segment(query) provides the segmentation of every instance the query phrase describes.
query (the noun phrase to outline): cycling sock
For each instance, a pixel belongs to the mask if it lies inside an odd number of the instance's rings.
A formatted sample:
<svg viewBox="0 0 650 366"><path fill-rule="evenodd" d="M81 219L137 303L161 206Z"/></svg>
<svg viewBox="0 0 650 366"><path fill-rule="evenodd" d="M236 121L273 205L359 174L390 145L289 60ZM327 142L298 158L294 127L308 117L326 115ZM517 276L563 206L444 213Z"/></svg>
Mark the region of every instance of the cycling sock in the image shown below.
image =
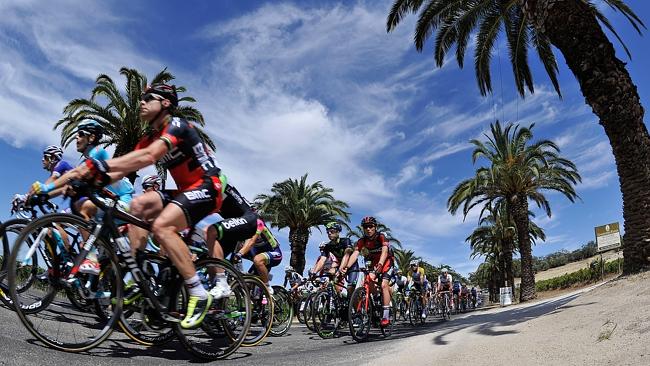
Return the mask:
<svg viewBox="0 0 650 366"><path fill-rule="evenodd" d="M389 318L390 306L384 306L383 309L383 319L387 319Z"/></svg>
<svg viewBox="0 0 650 366"><path fill-rule="evenodd" d="M195 296L202 300L207 299L208 295L207 291L205 289L202 285L198 275L195 275L189 279L184 280L190 296Z"/></svg>
<svg viewBox="0 0 650 366"><path fill-rule="evenodd" d="M226 274L224 273L216 273L215 278L215 284L220 285L220 286L227 285L227 281Z"/></svg>

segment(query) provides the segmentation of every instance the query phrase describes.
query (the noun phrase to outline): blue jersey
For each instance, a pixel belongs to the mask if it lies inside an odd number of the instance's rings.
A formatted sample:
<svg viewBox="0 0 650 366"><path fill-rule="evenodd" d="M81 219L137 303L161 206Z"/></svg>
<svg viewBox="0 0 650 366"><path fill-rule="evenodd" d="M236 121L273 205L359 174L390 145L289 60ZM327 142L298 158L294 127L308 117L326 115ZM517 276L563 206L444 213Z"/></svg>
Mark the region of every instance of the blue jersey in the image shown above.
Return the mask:
<svg viewBox="0 0 650 366"><path fill-rule="evenodd" d="M51 176L55 179L56 179L63 175L70 170L74 169L73 168L68 162L64 160L60 160L51 171Z"/></svg>
<svg viewBox="0 0 650 366"><path fill-rule="evenodd" d="M115 182L106 187L110 191L117 196L118 196L120 201L127 204L131 202L133 194L135 193L134 187L127 178L123 178ZM109 155L107 151L101 147L95 146L90 149L86 154L84 154L86 158L90 158L100 160L105 160L109 159Z"/></svg>

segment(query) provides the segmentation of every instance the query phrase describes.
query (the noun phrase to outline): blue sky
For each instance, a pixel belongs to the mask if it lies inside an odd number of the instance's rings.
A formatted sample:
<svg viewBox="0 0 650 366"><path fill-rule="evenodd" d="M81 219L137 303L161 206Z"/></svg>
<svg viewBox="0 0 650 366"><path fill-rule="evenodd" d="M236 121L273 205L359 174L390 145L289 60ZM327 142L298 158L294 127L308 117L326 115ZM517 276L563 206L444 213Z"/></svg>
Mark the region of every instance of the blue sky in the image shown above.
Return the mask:
<svg viewBox="0 0 650 366"><path fill-rule="evenodd" d="M622 220L622 203L613 157L605 134L580 93L578 85L558 52L563 100L558 99L537 60L531 59L536 92L522 100L516 96L504 42L495 50L492 72L494 95L482 98L479 93L471 61L461 70L452 58L440 69L434 67L430 42L422 54L415 51L412 41L415 17L410 15L392 34L385 33L385 21L391 1L324 2L320 1L253 2L195 1L188 3L149 1L45 2L40 1L0 2L0 86L0 153L5 172L0 184L0 202L5 202L0 219L8 219L11 195L26 191L33 181L47 178L39 163L43 146L59 142L59 133L51 130L71 98L88 97L96 76L106 72L121 86L120 66L136 68L151 76L166 66L199 102L195 105L205 114L209 134L216 143L219 162L234 183L249 198L269 190L274 182L309 173L310 180L321 180L351 206L353 224L366 215L374 215L391 227L403 244L434 264L446 263L464 273L474 270L481 259L469 260L469 246L463 241L476 225L476 214L464 219L450 215L444 206L453 186L473 173L468 139L480 137L494 120L535 123L535 137L555 140L561 147L563 154L576 162L584 181L577 188L582 200L574 205L556 194L549 194L554 214L550 219L540 214L535 221L546 230L548 240L534 247L535 256L565 248L573 250L594 237L593 226ZM630 61L616 44L619 58L625 61L647 109L650 93L650 80L642 65L650 64L647 38L638 35L620 14L604 9L634 55ZM314 261L317 244L326 238L316 229L309 242L308 265ZM650 4L632 0L627 2L647 24ZM278 233L285 252L284 268L289 259L288 230ZM66 158L77 163L79 154L68 148Z"/></svg>

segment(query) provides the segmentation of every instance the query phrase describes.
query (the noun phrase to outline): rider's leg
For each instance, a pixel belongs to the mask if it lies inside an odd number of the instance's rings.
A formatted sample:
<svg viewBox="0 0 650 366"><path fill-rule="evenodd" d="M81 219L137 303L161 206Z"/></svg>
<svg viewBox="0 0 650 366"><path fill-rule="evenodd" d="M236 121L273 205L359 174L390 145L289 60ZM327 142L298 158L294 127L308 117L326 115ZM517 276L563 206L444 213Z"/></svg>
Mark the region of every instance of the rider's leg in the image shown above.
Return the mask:
<svg viewBox="0 0 650 366"><path fill-rule="evenodd" d="M269 260L268 256L264 253L262 253L255 255L253 259L253 262L256 268L261 280L266 284L268 284L269 280L268 275L269 273L267 268L267 264Z"/></svg>
<svg viewBox="0 0 650 366"><path fill-rule="evenodd" d="M382 279L382 282L381 287L382 291L383 315L383 319L389 319L390 299L389 279Z"/></svg>
<svg viewBox="0 0 650 366"><path fill-rule="evenodd" d="M163 210L163 201L157 192L152 191L136 197L131 201L129 210L131 214L145 221L149 222L156 218ZM128 235L132 253L134 256L137 250L144 250L147 243L148 231L134 225L129 225Z"/></svg>

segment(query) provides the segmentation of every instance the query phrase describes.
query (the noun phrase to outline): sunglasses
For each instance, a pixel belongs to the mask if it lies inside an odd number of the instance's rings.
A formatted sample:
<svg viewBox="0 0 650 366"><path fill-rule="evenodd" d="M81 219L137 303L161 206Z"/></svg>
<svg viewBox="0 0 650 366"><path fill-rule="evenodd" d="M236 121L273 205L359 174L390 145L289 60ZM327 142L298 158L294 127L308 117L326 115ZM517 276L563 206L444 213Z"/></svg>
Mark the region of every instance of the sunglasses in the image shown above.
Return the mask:
<svg viewBox="0 0 650 366"><path fill-rule="evenodd" d="M80 130L81 131L77 131L77 136L80 137L86 137L91 135L92 134L86 131Z"/></svg>
<svg viewBox="0 0 650 366"><path fill-rule="evenodd" d="M374 228L377 226L373 225L363 225L363 228L366 229L370 228Z"/></svg>
<svg viewBox="0 0 650 366"><path fill-rule="evenodd" d="M165 98L163 98L156 94L150 93L146 93L141 96L140 100L145 102L146 103L147 103L153 100L161 101Z"/></svg>

